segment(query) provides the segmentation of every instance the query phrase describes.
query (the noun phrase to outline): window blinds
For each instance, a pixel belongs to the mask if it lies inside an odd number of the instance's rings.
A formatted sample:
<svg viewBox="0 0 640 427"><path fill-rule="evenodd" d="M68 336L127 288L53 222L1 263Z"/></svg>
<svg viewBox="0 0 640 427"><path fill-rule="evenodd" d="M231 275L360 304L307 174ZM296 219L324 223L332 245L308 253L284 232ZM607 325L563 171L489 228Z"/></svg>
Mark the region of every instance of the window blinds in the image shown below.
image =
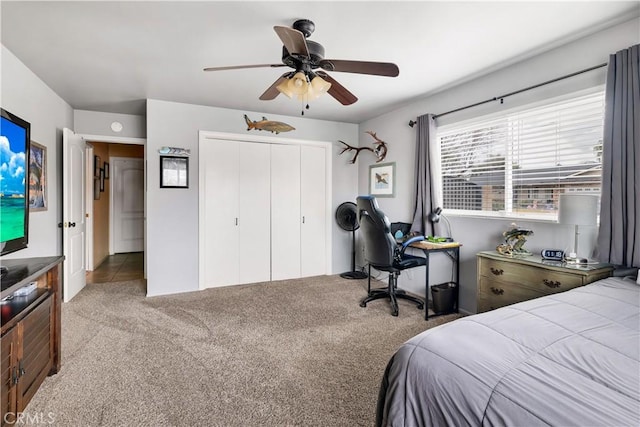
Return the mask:
<svg viewBox="0 0 640 427"><path fill-rule="evenodd" d="M441 151L444 208L457 211L523 217L555 218L557 214L558 196L564 192L600 194L601 163L604 108L604 91L594 93L488 118L484 118L468 123L448 126L438 133Z"/></svg>

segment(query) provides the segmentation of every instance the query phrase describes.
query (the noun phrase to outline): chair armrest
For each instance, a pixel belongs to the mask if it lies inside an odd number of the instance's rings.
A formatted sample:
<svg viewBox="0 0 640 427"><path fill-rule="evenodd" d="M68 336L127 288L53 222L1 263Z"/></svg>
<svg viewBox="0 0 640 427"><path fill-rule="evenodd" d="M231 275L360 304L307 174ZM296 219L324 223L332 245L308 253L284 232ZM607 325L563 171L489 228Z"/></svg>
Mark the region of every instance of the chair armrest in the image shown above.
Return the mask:
<svg viewBox="0 0 640 427"><path fill-rule="evenodd" d="M414 236L409 239L402 244L400 252L401 256L405 252L406 248L413 243L425 240L425 236Z"/></svg>

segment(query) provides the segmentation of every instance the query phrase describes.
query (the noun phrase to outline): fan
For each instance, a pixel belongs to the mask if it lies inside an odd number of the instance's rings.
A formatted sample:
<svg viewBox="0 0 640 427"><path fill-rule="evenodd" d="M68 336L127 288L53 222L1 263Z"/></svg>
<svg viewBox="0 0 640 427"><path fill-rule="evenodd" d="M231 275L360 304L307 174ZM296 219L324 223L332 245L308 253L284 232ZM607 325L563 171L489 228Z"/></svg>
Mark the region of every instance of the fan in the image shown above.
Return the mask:
<svg viewBox="0 0 640 427"><path fill-rule="evenodd" d="M355 266L355 230L359 229L359 224L357 216L357 208L355 203L351 202L345 202L338 206L335 214L337 223L342 229L352 232L352 258L351 271L340 274L341 277L348 279L362 279L367 278L367 274L360 271L356 271Z"/></svg>
<svg viewBox="0 0 640 427"><path fill-rule="evenodd" d="M218 67L208 67L203 71L217 71L238 69L288 66L296 71L285 73L270 86L258 99L265 100L273 100L281 93L282 85L291 79L294 83L297 76L304 78L304 83L300 82L299 84L309 85L321 93L325 91L343 105L349 105L354 103L359 99L325 72L331 71L395 77L399 75L399 68L392 63L328 59L324 59L324 48L321 44L307 39L315 29L315 24L306 18L294 22L293 28L282 26L274 26L274 30L283 43L282 58L282 64L262 64ZM319 89L315 87L314 79L321 76ZM319 68L322 70L313 71Z"/></svg>

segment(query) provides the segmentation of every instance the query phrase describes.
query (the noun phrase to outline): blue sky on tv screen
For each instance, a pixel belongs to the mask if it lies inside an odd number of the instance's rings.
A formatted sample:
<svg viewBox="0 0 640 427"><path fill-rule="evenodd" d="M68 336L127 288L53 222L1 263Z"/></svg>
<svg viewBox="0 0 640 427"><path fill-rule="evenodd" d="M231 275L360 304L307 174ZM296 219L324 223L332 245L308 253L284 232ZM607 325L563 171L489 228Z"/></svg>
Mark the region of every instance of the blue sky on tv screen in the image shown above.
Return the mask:
<svg viewBox="0 0 640 427"><path fill-rule="evenodd" d="M25 130L19 126L2 117L0 123L0 192L5 195L18 194L24 194L25 176Z"/></svg>

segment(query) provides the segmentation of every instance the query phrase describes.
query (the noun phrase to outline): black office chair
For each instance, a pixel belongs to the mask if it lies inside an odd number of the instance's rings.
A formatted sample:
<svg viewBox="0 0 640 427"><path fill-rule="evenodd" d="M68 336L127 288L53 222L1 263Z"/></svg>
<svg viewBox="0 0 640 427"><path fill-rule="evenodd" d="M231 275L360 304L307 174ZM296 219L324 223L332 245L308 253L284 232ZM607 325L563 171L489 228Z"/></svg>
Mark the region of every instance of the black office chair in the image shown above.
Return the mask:
<svg viewBox="0 0 640 427"><path fill-rule="evenodd" d="M417 304L418 309L424 309L424 300L407 294L401 289L397 289L397 278L403 270L425 265L425 258L406 254L405 250L410 244L424 239L424 236L418 236L407 239L402 244L398 244L394 236L391 232L391 225L389 220L379 208L374 196L358 196L357 201L357 208L361 234L364 244L365 259L369 265L368 295L361 301L360 306L365 307L368 302L386 297L390 300L393 316L398 316L398 307L397 298L406 299ZM389 273L389 280L387 289L371 289L371 267Z"/></svg>

